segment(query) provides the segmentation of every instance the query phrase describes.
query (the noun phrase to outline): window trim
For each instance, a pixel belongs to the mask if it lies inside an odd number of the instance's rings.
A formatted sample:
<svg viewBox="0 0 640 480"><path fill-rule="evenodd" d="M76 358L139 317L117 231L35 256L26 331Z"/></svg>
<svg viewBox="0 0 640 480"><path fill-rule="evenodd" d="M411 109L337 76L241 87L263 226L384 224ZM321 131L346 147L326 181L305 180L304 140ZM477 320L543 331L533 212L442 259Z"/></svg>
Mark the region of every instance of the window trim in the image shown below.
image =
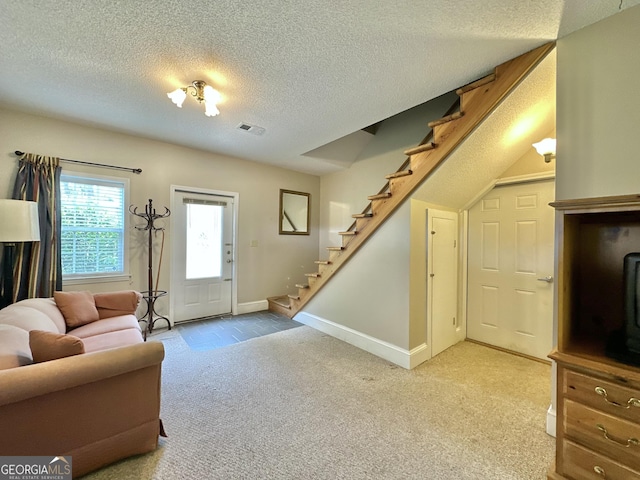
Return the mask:
<svg viewBox="0 0 640 480"><path fill-rule="evenodd" d="M130 268L130 219L128 213L127 207L130 203L130 179L125 177L108 176L83 172L63 170L61 173L61 182L69 177L93 181L94 183L107 182L116 182L122 184L124 188L123 213L124 218L123 249L123 272L109 274L104 272L93 274L78 274L71 276L62 276L63 285L72 285L126 281L130 281L131 277Z"/></svg>

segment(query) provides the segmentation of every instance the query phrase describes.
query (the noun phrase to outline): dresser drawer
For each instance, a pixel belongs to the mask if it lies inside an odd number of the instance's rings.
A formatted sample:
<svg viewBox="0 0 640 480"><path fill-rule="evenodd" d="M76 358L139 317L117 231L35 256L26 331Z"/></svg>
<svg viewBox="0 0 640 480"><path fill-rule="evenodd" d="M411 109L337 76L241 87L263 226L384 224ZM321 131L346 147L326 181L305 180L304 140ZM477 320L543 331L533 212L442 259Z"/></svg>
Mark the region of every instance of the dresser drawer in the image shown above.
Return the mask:
<svg viewBox="0 0 640 480"><path fill-rule="evenodd" d="M564 441L562 446L563 470L564 475L575 480L623 480L640 479L640 473L624 466L613 460L598 454L588 449L569 441Z"/></svg>
<svg viewBox="0 0 640 480"><path fill-rule="evenodd" d="M565 397L614 415L621 417L640 424L640 392L636 390L569 370L563 369L563 393Z"/></svg>
<svg viewBox="0 0 640 480"><path fill-rule="evenodd" d="M563 427L564 437L600 453L607 457L614 458L622 464L634 470L640 470L640 426L636 424L582 405L571 400L565 398L563 412Z"/></svg>

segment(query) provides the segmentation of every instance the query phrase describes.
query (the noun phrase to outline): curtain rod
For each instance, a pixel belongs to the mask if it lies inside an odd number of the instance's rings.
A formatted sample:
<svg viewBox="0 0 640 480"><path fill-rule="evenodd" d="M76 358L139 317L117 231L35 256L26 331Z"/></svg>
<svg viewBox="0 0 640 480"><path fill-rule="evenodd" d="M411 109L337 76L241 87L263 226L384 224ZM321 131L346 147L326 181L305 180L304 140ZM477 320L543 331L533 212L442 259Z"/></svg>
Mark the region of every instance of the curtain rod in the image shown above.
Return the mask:
<svg viewBox="0 0 640 480"><path fill-rule="evenodd" d="M121 170L130 171L137 174L141 174L143 169L137 168L137 169L125 167L103 164L84 161L74 160L60 158L59 160L62 162L82 164L87 165L106 168L116 169ZM17 150L14 153L19 156L25 155L23 154L25 153Z"/></svg>

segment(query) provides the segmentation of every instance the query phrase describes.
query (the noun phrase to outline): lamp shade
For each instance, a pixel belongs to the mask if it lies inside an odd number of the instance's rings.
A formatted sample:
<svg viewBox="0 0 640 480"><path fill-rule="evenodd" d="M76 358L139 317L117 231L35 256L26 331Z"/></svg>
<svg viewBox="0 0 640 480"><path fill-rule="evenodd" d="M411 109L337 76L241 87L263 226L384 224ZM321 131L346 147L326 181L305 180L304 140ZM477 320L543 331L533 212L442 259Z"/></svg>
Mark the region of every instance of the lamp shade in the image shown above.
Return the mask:
<svg viewBox="0 0 640 480"><path fill-rule="evenodd" d="M18 200L4 199L0 199L0 242L17 242L40 241L40 235L38 213L38 206L37 202Z"/></svg>
<svg viewBox="0 0 640 480"><path fill-rule="evenodd" d="M177 107L182 108L182 105L187 96L185 89L183 89L179 88L174 91L167 94L167 95Z"/></svg>

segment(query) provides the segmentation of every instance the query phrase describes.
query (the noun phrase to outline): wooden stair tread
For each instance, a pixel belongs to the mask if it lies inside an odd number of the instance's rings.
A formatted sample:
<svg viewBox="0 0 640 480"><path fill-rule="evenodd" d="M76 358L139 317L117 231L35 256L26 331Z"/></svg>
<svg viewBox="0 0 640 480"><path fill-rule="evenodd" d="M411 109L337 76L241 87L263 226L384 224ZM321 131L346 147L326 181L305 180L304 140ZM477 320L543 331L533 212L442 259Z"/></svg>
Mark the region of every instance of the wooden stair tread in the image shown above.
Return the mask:
<svg viewBox="0 0 640 480"><path fill-rule="evenodd" d="M316 278L320 278L320 273L305 273L307 274L303 274L307 277Z"/></svg>
<svg viewBox="0 0 640 480"><path fill-rule="evenodd" d="M391 193L389 192L384 192L386 193L382 193L374 195L368 196L368 200L372 200L385 199L391 197Z"/></svg>
<svg viewBox="0 0 640 480"><path fill-rule="evenodd" d="M330 247L327 247L327 250L332 251L340 251L344 250L344 247L342 246L334 246Z"/></svg>
<svg viewBox="0 0 640 480"><path fill-rule="evenodd" d="M288 297L282 296L278 296L280 297L272 297L268 298L268 301L278 305L281 307L289 309L291 308L291 306L288 300Z"/></svg>
<svg viewBox="0 0 640 480"><path fill-rule="evenodd" d="M309 285L305 284L295 284L295 286L296 288L305 289L309 288Z"/></svg>
<svg viewBox="0 0 640 480"><path fill-rule="evenodd" d="M456 94L459 96L465 93L495 81L496 77L495 73L493 73L471 83L456 90Z"/></svg>
<svg viewBox="0 0 640 480"><path fill-rule="evenodd" d="M410 170L403 170L390 174L386 175L385 178L389 180L394 178L398 178L410 175L414 174L413 173L413 171L409 169Z"/></svg>
<svg viewBox="0 0 640 480"><path fill-rule="evenodd" d="M371 213L361 213L359 214L354 214L353 213L352 218L370 218L374 215Z"/></svg>
<svg viewBox="0 0 640 480"><path fill-rule="evenodd" d="M430 128L450 122L458 119L464 116L464 112L460 111L461 112L456 112L450 115L443 117L442 118L428 123L428 125Z"/></svg>
<svg viewBox="0 0 640 480"><path fill-rule="evenodd" d="M349 231L339 232L339 235L346 236L352 236L357 234L357 231L355 230L351 230Z"/></svg>
<svg viewBox="0 0 640 480"><path fill-rule="evenodd" d="M323 261L324 260L318 260L313 262L316 264L321 265L329 265L333 262L327 260Z"/></svg>
<svg viewBox="0 0 640 480"><path fill-rule="evenodd" d="M298 295L293 295L289 294L288 297L289 298L293 300L300 300L300 296Z"/></svg>
<svg viewBox="0 0 640 480"><path fill-rule="evenodd" d="M409 156L426 151L432 150L436 148L438 146L433 142L427 142L425 143L417 146L410 149L405 150L404 153L405 155Z"/></svg>

